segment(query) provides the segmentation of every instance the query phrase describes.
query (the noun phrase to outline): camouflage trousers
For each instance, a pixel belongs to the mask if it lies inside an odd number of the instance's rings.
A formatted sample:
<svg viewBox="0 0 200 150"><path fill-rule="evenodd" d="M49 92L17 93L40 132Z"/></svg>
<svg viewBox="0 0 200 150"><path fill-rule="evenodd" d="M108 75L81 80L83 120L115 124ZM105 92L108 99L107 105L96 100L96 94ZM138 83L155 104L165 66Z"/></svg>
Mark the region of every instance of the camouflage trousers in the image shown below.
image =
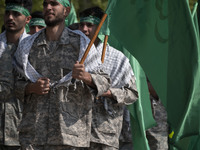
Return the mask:
<svg viewBox="0 0 200 150"><path fill-rule="evenodd" d="M119 150L133 150L133 146L132 142L124 142L120 143L120 145Z"/></svg>
<svg viewBox="0 0 200 150"><path fill-rule="evenodd" d="M20 150L20 147L18 146L10 146L0 145L0 150Z"/></svg>
<svg viewBox="0 0 200 150"><path fill-rule="evenodd" d="M121 134L119 138L119 150L133 150L132 137L131 131L130 116L129 109L128 111L127 107L124 107L123 122Z"/></svg>
<svg viewBox="0 0 200 150"><path fill-rule="evenodd" d="M89 148L81 147L64 146L53 146L49 145L41 146L33 145L23 146L22 144L21 148L22 146L22 150L119 150L116 148L105 145L96 143L91 143Z"/></svg>
<svg viewBox="0 0 200 150"><path fill-rule="evenodd" d="M167 117L167 113L165 109L160 100L158 101L153 100L152 102L153 114L155 120L157 124L155 127L151 128L146 131L146 135L148 140L149 145L151 150L168 150L168 130Z"/></svg>

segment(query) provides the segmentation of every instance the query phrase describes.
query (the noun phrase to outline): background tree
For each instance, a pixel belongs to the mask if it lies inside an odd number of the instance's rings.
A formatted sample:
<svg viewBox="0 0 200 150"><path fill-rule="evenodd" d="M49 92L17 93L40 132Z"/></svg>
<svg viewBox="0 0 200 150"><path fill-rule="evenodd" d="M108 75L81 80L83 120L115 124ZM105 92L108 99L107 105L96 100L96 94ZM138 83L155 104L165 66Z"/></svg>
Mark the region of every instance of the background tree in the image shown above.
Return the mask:
<svg viewBox="0 0 200 150"><path fill-rule="evenodd" d="M71 0L73 3L77 13L77 17L79 13L79 12L89 7L96 6L98 6L105 10L107 5L108 0ZM42 6L43 0L32 0L33 4L32 12L37 11L42 11L43 5ZM5 0L0 0L0 31L1 33L1 28L3 24L3 16L5 9Z"/></svg>
<svg viewBox="0 0 200 150"><path fill-rule="evenodd" d="M5 0L0 0L0 32L1 34L1 30L3 23L3 17L5 9Z"/></svg>
<svg viewBox="0 0 200 150"><path fill-rule="evenodd" d="M94 6L98 6L105 10L107 6L108 0L72 0L73 3L77 12L77 16L79 13L79 12L87 8Z"/></svg>
<svg viewBox="0 0 200 150"><path fill-rule="evenodd" d="M108 0L71 0L73 3L77 13L77 17L79 13L79 12L87 8L94 6L98 6L105 10L106 9ZM1 33L1 28L3 24L3 16L5 9L5 0L0 0L0 31ZM43 7L42 5L43 1L44 0L32 0L33 2L33 7L32 12L37 11L41 11ZM189 0L190 8L192 9L194 4L197 0Z"/></svg>

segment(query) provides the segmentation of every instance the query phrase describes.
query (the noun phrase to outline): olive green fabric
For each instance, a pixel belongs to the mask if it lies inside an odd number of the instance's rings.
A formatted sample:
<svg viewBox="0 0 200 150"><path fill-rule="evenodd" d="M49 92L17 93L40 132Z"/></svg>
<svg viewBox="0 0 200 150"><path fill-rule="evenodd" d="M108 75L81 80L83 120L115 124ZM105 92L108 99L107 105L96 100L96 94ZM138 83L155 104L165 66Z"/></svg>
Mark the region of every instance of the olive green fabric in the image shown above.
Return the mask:
<svg viewBox="0 0 200 150"><path fill-rule="evenodd" d="M200 131L200 96L199 92L200 86L200 63L199 58L200 54L199 41L199 34L196 16L196 9L194 8L192 13L191 13L188 0L178 0L180 1L169 0L119 0L109 2L107 12L109 16L107 24L110 30L111 35L115 37L120 44L132 54L139 62L159 96L167 110L168 122L170 127L169 146L171 150L176 150L180 149L187 150L195 150L194 143L197 143ZM150 149L142 145L141 141L138 141L136 136L134 143L134 149ZM136 120L145 119L145 114L144 118L138 117L136 112L132 117ZM133 127L133 132L137 132L136 128ZM140 129L142 129L142 125L140 124ZM136 111L135 107L132 111Z"/></svg>

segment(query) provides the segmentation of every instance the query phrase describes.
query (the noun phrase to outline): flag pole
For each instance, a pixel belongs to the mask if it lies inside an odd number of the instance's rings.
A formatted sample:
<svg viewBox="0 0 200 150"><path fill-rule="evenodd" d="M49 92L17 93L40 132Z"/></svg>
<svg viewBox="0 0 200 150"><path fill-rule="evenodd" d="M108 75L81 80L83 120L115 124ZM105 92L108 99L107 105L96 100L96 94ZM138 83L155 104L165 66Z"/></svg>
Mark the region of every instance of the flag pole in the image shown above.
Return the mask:
<svg viewBox="0 0 200 150"><path fill-rule="evenodd" d="M95 41L98 34L107 16L107 14L105 13L102 18L98 26L94 35L87 48L80 62L80 64L83 64L90 50L90 49L92 46L94 42ZM72 83L73 85L75 83L75 79L73 77L71 81Z"/></svg>
<svg viewBox="0 0 200 150"><path fill-rule="evenodd" d="M107 16L107 14L105 13L100 22L93 37L88 46L80 62L80 64L83 64L90 50L90 49L95 41L98 34Z"/></svg>
<svg viewBox="0 0 200 150"><path fill-rule="evenodd" d="M102 55L101 60L103 64L104 62L104 61L106 49L108 39L108 35L105 35L104 43L102 53Z"/></svg>

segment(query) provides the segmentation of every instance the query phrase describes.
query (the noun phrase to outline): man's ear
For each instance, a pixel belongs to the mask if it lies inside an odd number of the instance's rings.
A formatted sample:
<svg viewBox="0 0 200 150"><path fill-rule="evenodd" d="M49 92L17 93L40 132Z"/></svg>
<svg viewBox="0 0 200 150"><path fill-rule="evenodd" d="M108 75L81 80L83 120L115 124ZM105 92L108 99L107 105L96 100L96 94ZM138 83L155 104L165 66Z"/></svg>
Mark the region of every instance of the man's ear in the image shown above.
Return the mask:
<svg viewBox="0 0 200 150"><path fill-rule="evenodd" d="M26 17L26 21L25 19L27 25L30 21L32 17L30 16Z"/></svg>
<svg viewBox="0 0 200 150"><path fill-rule="evenodd" d="M64 11L64 15L67 17L69 15L71 8L69 7L65 7Z"/></svg>

